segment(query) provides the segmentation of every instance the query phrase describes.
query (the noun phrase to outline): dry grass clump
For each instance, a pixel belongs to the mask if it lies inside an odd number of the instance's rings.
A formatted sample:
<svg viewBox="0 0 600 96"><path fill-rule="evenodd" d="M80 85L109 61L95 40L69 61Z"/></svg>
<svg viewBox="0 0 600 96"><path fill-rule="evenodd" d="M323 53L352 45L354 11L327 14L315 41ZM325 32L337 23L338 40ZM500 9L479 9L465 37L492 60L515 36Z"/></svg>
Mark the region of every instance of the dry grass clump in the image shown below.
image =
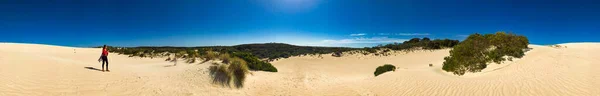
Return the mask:
<svg viewBox="0 0 600 96"><path fill-rule="evenodd" d="M242 88L244 83L245 78L246 80L246 74L250 72L249 71L247 64L244 60L236 57L229 57L221 55L221 56L225 58L222 59L227 59L229 63L218 65L211 66L209 69L211 72L211 77L213 77L213 83L219 84L225 86L231 86L231 82L237 88Z"/></svg>
<svg viewBox="0 0 600 96"><path fill-rule="evenodd" d="M550 47L557 48L557 49L560 48L567 48L567 46L557 45L550 45Z"/></svg>
<svg viewBox="0 0 600 96"><path fill-rule="evenodd" d="M211 51L206 51L206 54L203 55L203 58L207 61L208 61L212 60L217 59L217 58L219 54L217 52Z"/></svg>
<svg viewBox="0 0 600 96"><path fill-rule="evenodd" d="M231 73L232 73L233 79L234 82L236 87L240 88L243 87L244 81L246 77L246 73L249 73L248 67L245 61L239 58L236 58L232 59L230 64L228 68Z"/></svg>
<svg viewBox="0 0 600 96"><path fill-rule="evenodd" d="M225 65L214 65L209 67L211 78L212 76L213 82L213 83L222 85L223 86L228 86L231 80L231 72L226 68L229 66Z"/></svg>
<svg viewBox="0 0 600 96"><path fill-rule="evenodd" d="M231 60L231 56L228 54L220 54L219 57L220 60L221 58L222 62L223 63L229 64Z"/></svg>

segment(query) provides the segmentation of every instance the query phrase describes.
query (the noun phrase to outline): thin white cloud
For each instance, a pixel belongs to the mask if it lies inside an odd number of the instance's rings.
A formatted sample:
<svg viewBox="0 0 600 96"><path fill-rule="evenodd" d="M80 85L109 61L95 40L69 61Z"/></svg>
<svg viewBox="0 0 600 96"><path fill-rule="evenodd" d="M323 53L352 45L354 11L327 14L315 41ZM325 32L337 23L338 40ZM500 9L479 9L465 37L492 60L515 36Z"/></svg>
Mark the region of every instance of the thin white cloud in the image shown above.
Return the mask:
<svg viewBox="0 0 600 96"><path fill-rule="evenodd" d="M399 33L396 35L409 36L422 36L431 35L428 33Z"/></svg>
<svg viewBox="0 0 600 96"><path fill-rule="evenodd" d="M366 43L386 43L403 42L408 40L406 39L393 38L383 37L379 37L365 38L362 37L358 38L349 39L333 40L322 40L321 43L326 44L349 44Z"/></svg>
<svg viewBox="0 0 600 96"><path fill-rule="evenodd" d="M350 36L363 36L367 34L365 33L360 33L356 34L350 34Z"/></svg>
<svg viewBox="0 0 600 96"><path fill-rule="evenodd" d="M432 34L426 33L380 33L377 35L393 35L408 36L425 36L430 35Z"/></svg>

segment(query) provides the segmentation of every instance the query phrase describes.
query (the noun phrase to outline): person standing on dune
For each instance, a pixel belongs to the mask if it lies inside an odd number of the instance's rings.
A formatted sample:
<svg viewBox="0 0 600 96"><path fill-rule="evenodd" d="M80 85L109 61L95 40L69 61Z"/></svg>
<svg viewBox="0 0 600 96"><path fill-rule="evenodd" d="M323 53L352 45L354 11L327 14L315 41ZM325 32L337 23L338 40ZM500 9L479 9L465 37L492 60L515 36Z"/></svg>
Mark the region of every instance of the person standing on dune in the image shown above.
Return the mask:
<svg viewBox="0 0 600 96"><path fill-rule="evenodd" d="M105 44L102 49L102 53L99 59L98 60L99 62L102 61L102 69L103 73L105 71L111 72L108 70L108 57L107 59L108 53L107 47ZM104 70L104 66L106 62L106 70Z"/></svg>

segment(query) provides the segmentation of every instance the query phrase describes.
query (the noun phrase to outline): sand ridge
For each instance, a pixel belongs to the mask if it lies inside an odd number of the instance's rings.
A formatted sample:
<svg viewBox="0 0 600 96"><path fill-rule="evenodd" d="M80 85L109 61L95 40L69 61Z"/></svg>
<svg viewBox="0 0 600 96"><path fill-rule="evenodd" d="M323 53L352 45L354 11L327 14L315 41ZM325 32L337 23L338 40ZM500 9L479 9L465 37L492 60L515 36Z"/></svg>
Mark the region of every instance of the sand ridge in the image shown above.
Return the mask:
<svg viewBox="0 0 600 96"><path fill-rule="evenodd" d="M600 43L571 43L559 44L567 48L555 48L546 46L530 45L533 50L527 52L523 58L497 65L490 65L490 68L478 73L470 73L463 76L456 76L441 70L444 57L449 55L449 49L429 51L418 51L406 53L395 53L389 56L379 56L349 55L341 57L333 57L329 54L323 54L319 57L313 56L298 56L271 62L280 71L275 73L270 72L254 71L247 79L243 89L227 88L211 83L207 68L213 61L202 64L178 64L174 67L172 62L168 62L163 58L152 59L148 58L130 57L111 53L109 57L111 72L101 72L94 69L100 69L100 63L96 61L100 53L100 48L81 48L35 44L7 43L0 43L0 95L4 96L27 95L68 95L72 96L89 95L129 96L136 95L177 95L212 96L251 95L255 96L272 95L335 95L339 96L356 95L382 95L386 96L423 95L519 95L575 95L579 96L594 95L599 95L600 75L599 69ZM384 64L392 64L399 68L395 71L386 73L374 78L373 73L376 67Z"/></svg>

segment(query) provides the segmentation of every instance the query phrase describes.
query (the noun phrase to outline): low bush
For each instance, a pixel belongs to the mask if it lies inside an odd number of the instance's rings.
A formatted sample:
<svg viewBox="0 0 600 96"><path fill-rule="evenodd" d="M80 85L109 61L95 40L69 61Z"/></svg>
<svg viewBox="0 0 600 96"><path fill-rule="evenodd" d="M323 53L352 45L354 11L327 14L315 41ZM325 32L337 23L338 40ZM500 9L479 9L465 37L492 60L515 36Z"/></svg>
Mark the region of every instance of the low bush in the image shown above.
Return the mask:
<svg viewBox="0 0 600 96"><path fill-rule="evenodd" d="M459 42L458 40L442 39L444 40L440 39L430 40L430 39L426 37L422 39L418 38L413 38L409 40L402 43L395 43L383 45L379 45L375 47L371 48L373 49L388 48L388 49L397 50L410 50L414 48L419 48L433 50L431 49L435 49L450 48L458 44ZM374 50L373 50L365 48L364 50L374 53L376 51Z"/></svg>
<svg viewBox="0 0 600 96"><path fill-rule="evenodd" d="M377 76L386 72L391 71L395 71L396 67L390 64L385 64L385 65L377 67L374 73L375 76Z"/></svg>
<svg viewBox="0 0 600 96"><path fill-rule="evenodd" d="M516 58L520 58L524 56L524 52L523 50L528 48L529 43L527 38L523 36L519 36L514 34L507 34L503 32L498 32L495 34L488 34L484 35L476 34L470 35L467 39L455 46L453 48L450 52L450 56L444 58L444 61L442 69L448 72L452 72L457 75L463 75L467 72L479 72L487 67L487 63L494 62L499 64L508 59L512 61L512 57ZM504 57L508 56L508 58Z"/></svg>
<svg viewBox="0 0 600 96"><path fill-rule="evenodd" d="M335 52L331 55L334 57L341 57L343 53L341 52Z"/></svg>
<svg viewBox="0 0 600 96"><path fill-rule="evenodd" d="M267 62L263 61L262 61L257 57L249 53L245 52L236 52L232 53L233 56L238 57L241 59L242 59L247 62L248 67L253 70L267 71L270 72L277 72L277 69L271 64Z"/></svg>

